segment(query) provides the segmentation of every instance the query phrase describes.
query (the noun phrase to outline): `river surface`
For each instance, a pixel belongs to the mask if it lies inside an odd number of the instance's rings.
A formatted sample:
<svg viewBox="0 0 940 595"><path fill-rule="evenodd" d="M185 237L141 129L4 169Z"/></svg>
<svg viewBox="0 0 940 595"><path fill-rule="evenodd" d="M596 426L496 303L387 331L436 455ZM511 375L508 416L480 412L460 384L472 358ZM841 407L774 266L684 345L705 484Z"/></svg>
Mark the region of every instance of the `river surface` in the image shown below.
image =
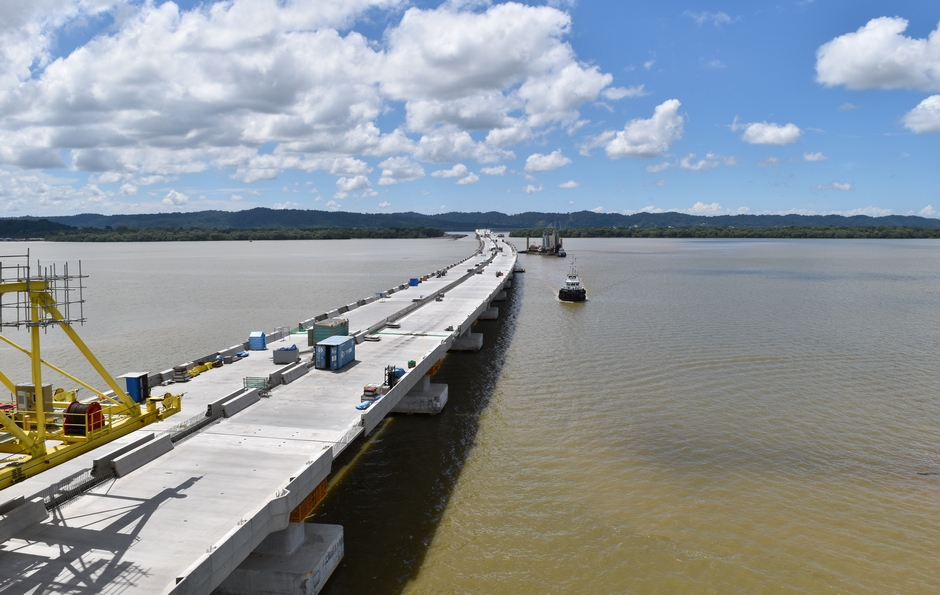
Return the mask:
<svg viewBox="0 0 940 595"><path fill-rule="evenodd" d="M589 291L587 304L563 304L555 298L572 259L520 255L521 273L495 321L481 321L474 329L485 337L481 352L450 354L434 381L450 384L450 403L437 417L394 416L337 460L327 497L312 519L345 526L346 557L323 592L331 595L369 593L919 593L940 592L936 560L940 547L940 365L940 245L939 241L574 239L565 242ZM476 245L470 240L429 240L92 245L33 244L34 258L84 260L88 323L80 331L113 371L160 369L244 340L249 331L291 324L465 257ZM14 353L0 348L4 372Z"/></svg>

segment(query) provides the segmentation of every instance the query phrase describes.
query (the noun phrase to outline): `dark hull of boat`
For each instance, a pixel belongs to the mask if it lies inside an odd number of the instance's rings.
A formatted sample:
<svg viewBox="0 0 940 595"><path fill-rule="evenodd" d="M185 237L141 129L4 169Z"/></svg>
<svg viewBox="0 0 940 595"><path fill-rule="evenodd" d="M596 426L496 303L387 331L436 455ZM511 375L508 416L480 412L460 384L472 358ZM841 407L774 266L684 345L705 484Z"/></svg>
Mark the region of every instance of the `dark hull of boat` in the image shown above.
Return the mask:
<svg viewBox="0 0 940 595"><path fill-rule="evenodd" d="M561 288L558 296L561 301L574 302L582 302L586 300L586 292L584 289L572 290Z"/></svg>

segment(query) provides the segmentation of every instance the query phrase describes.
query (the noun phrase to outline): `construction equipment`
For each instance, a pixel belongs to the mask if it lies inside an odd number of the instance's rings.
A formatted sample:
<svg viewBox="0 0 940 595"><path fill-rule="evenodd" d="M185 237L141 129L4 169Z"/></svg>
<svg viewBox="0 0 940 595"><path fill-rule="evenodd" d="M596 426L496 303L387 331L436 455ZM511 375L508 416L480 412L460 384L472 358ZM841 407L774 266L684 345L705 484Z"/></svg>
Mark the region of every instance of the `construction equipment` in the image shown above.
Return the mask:
<svg viewBox="0 0 940 595"><path fill-rule="evenodd" d="M77 275L69 273L68 263L60 274L55 265L43 268L37 263L35 274L31 268L28 253L24 255L0 257L0 328L26 328L30 335L29 350L0 334L0 340L29 357L31 364L31 383L15 383L0 369L0 382L16 396L13 411L0 410L0 423L4 431L0 433L0 490L93 449L121 436L180 411L181 395L167 394L161 397L142 396L138 403L104 367L75 331L73 324L84 323L81 264ZM51 327L60 327L111 390L101 391L41 358L40 337ZM52 389L52 385L43 383L43 365L90 392L94 396L80 401L76 390Z"/></svg>

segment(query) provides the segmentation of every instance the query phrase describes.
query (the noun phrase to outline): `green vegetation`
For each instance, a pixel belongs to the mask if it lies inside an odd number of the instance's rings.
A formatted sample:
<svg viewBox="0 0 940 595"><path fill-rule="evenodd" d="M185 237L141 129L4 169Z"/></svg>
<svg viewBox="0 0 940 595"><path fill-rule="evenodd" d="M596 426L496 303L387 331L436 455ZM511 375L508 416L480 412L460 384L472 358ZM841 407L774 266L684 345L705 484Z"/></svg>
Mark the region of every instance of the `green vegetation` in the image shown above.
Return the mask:
<svg viewBox="0 0 940 595"><path fill-rule="evenodd" d="M70 231L76 228L64 224L52 222L47 219L41 219L35 220L18 218L16 219L0 219L0 238L16 238L21 239L39 237L43 237L48 235Z"/></svg>
<svg viewBox="0 0 940 595"><path fill-rule="evenodd" d="M891 215L882 217L827 215L735 215L701 216L675 212L652 213L642 212L629 215L583 211L567 213L527 212L509 215L498 212L454 212L429 215L412 212L390 213L359 213L297 209L272 209L260 207L241 211L201 211L197 212L106 215L88 213L64 216L46 216L42 227L59 224L75 228L117 229L121 226L139 229L199 229L204 230L241 229L245 230L312 229L408 228L423 227L448 231L470 231L481 228L499 230L551 228L564 229L597 228L691 228L697 226L736 228L833 227L891 227L940 228L940 219L901 215ZM26 231L28 225L41 221L36 217L0 219L0 237L33 237L51 235L51 232Z"/></svg>
<svg viewBox="0 0 940 595"><path fill-rule="evenodd" d="M210 230L190 228L186 229L165 228L141 229L120 226L116 229L106 228L102 229L92 228L77 229L44 236L47 241L74 242L152 242L175 241L233 241L276 240L365 239L391 239L440 237L445 234L442 230L422 227L400 228L335 228L313 229L214 229Z"/></svg>
<svg viewBox="0 0 940 595"><path fill-rule="evenodd" d="M571 238L746 238L810 238L833 239L909 239L940 238L940 228L930 228L870 226L849 227L845 226L794 226L763 228L747 227L713 227L700 225L693 227L671 228L654 227L650 228L630 227L626 228L604 227L588 227L559 230L562 237ZM542 233L554 230L543 228L515 229L509 234L513 237L522 237L541 238Z"/></svg>

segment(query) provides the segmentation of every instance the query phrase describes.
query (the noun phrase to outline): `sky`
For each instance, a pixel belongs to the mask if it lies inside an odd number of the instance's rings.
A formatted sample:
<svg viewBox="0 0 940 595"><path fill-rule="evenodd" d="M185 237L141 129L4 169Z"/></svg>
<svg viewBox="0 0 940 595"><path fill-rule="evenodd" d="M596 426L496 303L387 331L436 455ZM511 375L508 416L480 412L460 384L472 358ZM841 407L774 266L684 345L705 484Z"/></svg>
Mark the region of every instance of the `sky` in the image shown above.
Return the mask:
<svg viewBox="0 0 940 595"><path fill-rule="evenodd" d="M752 213L940 215L940 3L905 0L658 1L556 0L537 2L394 0L178 0L2 0L0 4L0 217L235 210L263 207L374 212L526 211L679 212L706 215Z"/></svg>

